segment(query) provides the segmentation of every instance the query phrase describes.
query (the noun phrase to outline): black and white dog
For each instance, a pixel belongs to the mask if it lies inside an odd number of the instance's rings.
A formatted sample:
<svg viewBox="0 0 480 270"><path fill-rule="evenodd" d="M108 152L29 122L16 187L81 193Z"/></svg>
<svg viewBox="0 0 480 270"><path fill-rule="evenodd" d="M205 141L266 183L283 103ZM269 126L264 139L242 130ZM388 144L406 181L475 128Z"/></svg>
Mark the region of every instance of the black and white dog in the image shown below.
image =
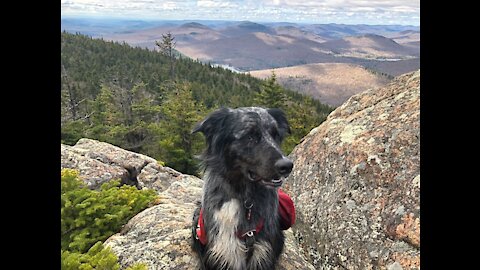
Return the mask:
<svg viewBox="0 0 480 270"><path fill-rule="evenodd" d="M268 109L257 107L247 107L238 109L222 108L212 113L194 128L192 132L201 132L205 135L207 146L202 156L204 175L204 185L201 205L196 209L193 219L193 248L199 255L203 269L233 270L254 269L274 269L284 245L284 236L281 227L277 208L279 203L277 190L282 184L285 177L289 175L293 167L293 162L284 156L279 146L286 135L290 133L289 125L283 111L279 109Z"/></svg>

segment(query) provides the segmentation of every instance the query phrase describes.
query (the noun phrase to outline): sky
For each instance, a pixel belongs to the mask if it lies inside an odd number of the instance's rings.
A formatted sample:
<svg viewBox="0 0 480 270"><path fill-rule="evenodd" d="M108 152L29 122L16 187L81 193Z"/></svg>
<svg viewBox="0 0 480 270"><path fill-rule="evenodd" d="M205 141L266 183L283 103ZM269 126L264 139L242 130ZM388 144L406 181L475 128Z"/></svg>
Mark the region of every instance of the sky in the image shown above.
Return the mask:
<svg viewBox="0 0 480 270"><path fill-rule="evenodd" d="M160 0L61 0L61 9L62 17L75 16L109 17L135 19L187 20L221 20L267 22L330 23L357 24L372 24L390 25L395 24L420 26L420 0L319 0L315 1L305 0L168 0L164 1Z"/></svg>

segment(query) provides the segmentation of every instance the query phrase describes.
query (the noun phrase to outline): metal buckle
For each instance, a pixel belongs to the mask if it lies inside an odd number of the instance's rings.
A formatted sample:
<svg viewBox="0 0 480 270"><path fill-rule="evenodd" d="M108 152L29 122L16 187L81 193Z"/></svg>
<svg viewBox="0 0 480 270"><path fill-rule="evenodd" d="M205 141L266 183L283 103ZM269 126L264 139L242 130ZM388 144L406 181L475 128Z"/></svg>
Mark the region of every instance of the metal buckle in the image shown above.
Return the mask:
<svg viewBox="0 0 480 270"><path fill-rule="evenodd" d="M247 209L251 209L253 205L253 201L252 201L249 199L248 199L244 201L244 207Z"/></svg>
<svg viewBox="0 0 480 270"><path fill-rule="evenodd" d="M257 230L252 230L247 232L243 235L246 235L245 240L245 244L247 248L247 252L249 252L252 248L255 242L254 232Z"/></svg>
<svg viewBox="0 0 480 270"><path fill-rule="evenodd" d="M195 235L195 239L198 240L199 239L198 236L198 232L200 228L200 226L198 225L196 226Z"/></svg>

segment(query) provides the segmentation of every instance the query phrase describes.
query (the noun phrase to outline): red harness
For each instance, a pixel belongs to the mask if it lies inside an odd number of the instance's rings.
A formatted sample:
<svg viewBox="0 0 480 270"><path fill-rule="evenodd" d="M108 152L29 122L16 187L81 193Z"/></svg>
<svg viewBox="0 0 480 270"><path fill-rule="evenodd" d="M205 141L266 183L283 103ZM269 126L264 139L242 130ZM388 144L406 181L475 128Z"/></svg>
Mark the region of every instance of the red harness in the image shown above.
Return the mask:
<svg viewBox="0 0 480 270"><path fill-rule="evenodd" d="M295 222L295 210L293 202L289 196L280 189L278 189L278 193L279 205L278 209L280 217L280 226L283 231L291 227ZM204 224L203 213L203 208L201 208L197 226L196 231L197 239L203 244L201 245L206 245L208 241L206 232ZM254 233L257 234L261 231L264 225L264 220L265 219L261 218L254 229L245 232L239 231L236 232L236 236L240 239L244 241L247 236L251 237Z"/></svg>

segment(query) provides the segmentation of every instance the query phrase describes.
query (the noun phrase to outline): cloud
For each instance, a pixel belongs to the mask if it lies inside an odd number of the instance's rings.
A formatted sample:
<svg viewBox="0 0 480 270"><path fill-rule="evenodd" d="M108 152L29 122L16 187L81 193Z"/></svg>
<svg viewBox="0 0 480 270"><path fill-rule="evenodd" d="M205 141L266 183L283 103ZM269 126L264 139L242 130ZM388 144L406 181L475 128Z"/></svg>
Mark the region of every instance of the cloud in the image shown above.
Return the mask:
<svg viewBox="0 0 480 270"><path fill-rule="evenodd" d="M213 19L238 20L267 21L271 20L328 23L347 23L386 24L390 22L397 24L410 24L419 25L420 7L420 0L325 0L321 1L305 0L169 0L165 1L157 0L61 0L62 14L80 14L84 15L97 14L135 17L140 18L189 19Z"/></svg>
<svg viewBox="0 0 480 270"><path fill-rule="evenodd" d="M204 0L200 0L198 1L197 2L197 7L206 8L233 8L239 6L235 3L229 2L228 1L224 1L218 0L220 1Z"/></svg>

